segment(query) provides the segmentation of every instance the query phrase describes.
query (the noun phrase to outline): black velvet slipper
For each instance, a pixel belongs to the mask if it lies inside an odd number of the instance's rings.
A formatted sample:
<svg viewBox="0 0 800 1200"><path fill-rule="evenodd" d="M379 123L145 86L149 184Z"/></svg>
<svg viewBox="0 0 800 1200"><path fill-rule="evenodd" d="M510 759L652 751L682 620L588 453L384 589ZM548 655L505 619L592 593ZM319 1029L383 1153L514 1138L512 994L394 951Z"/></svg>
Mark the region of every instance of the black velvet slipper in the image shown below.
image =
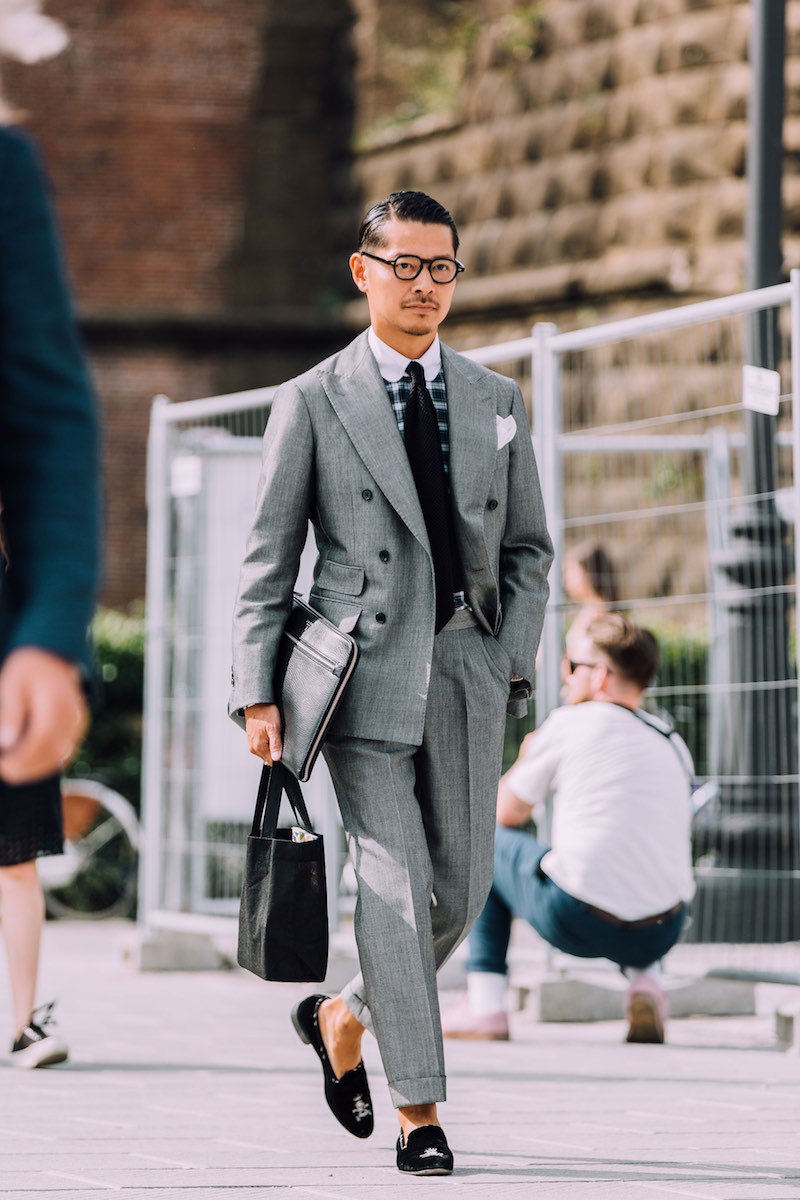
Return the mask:
<svg viewBox="0 0 800 1200"><path fill-rule="evenodd" d="M330 997L318 994L307 997L295 1006L291 1015L294 1028L303 1042L312 1046L319 1058L323 1068L325 1097L330 1110L343 1127L354 1136L361 1138L369 1137L375 1129L370 1091L365 1069L362 1062L338 1079L333 1072L322 1038L318 1022L318 1010L321 1003Z"/></svg>
<svg viewBox="0 0 800 1200"><path fill-rule="evenodd" d="M448 1175L452 1173L454 1159L443 1130L439 1126L428 1125L412 1130L406 1141L401 1133L397 1143L397 1167L402 1172L420 1176Z"/></svg>

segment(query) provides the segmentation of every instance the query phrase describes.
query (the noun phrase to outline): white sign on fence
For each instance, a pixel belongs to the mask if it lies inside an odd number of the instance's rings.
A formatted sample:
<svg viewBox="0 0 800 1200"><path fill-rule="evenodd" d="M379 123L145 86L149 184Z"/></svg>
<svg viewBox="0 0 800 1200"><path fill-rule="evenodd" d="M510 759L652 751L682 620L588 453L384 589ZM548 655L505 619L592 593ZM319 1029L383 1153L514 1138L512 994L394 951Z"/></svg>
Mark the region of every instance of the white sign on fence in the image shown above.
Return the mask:
<svg viewBox="0 0 800 1200"><path fill-rule="evenodd" d="M757 367L750 365L743 365L743 384L742 401L743 407L772 416L778 416L780 403L780 377L779 372L770 369Z"/></svg>

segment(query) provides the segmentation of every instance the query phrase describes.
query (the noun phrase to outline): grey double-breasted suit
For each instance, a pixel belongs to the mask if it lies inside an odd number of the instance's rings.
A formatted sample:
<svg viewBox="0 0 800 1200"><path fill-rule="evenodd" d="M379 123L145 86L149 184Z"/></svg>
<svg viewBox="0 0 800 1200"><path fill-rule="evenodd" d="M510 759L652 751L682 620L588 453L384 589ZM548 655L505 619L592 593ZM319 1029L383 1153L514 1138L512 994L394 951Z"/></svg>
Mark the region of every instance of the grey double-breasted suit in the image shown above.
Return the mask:
<svg viewBox="0 0 800 1200"><path fill-rule="evenodd" d="M358 641L361 657L325 749L360 881L356 927L363 974L344 994L354 1013L376 1031L395 1104L426 1103L443 1098L443 1068L434 970L461 939L479 912L491 884L494 811L511 674L531 679L543 617L551 552L526 415L517 385L442 346L442 364L447 388L451 490L466 597L474 616L472 627L434 633L434 572L427 534L401 434L365 332L344 350L279 389L268 423L255 517L243 566L234 629L232 716L252 704L273 701L273 669L310 518L319 550L310 602ZM409 1007L421 1015L412 1036L398 1039L396 1026L409 1026ZM525 711L524 699L510 709Z"/></svg>
<svg viewBox="0 0 800 1200"><path fill-rule="evenodd" d="M337 734L420 743L434 633L434 576L427 535L402 439L365 333L341 352L279 389L265 435L263 470L254 523L242 572L235 627L232 711L272 699L272 675L277 647L288 611L309 518L313 523L319 552L311 598L322 613L355 635L362 655L337 721ZM530 679L542 624L551 551L525 413L517 385L441 346L448 393L451 483L467 597L481 628L493 639L492 651L510 681L512 673ZM513 437L497 449L511 427L499 424L511 416L517 425Z"/></svg>

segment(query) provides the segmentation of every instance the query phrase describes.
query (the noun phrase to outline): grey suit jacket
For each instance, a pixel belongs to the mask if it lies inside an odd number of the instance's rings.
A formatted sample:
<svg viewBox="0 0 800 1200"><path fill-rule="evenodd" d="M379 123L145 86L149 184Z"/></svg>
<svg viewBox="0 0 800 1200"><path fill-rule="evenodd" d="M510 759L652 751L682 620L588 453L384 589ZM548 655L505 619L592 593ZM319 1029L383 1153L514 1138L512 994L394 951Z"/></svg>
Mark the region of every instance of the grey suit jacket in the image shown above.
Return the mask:
<svg viewBox="0 0 800 1200"><path fill-rule="evenodd" d="M238 721L245 706L273 701L273 669L310 518L319 550L310 601L322 614L357 638L361 656L333 729L338 735L421 744L434 636L434 571L427 534L404 444L365 332L342 351L282 387L276 395L265 435L261 481L235 609L231 714ZM451 486L466 593L496 665L510 681L513 673L531 680L548 592L546 578L552 556L527 419L518 385L442 346L442 359L448 394ZM518 716L525 712L526 700L509 706Z"/></svg>

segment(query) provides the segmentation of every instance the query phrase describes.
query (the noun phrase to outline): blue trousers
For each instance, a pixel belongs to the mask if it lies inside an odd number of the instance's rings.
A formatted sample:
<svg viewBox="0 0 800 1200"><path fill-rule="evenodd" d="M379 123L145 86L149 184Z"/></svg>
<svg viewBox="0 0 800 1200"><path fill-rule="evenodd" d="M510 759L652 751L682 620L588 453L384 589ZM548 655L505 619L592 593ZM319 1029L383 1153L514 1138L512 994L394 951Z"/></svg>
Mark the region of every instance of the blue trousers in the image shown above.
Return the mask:
<svg viewBox="0 0 800 1200"><path fill-rule="evenodd" d="M640 927L613 924L591 910L590 906L563 891L541 870L540 863L548 848L522 830L499 826L496 830L494 881L488 900L468 938L468 972L507 973L507 955L513 915L528 922L545 941L564 953L583 958L606 958L622 967L644 968L659 960L678 940L686 915L685 905L663 923Z"/></svg>

